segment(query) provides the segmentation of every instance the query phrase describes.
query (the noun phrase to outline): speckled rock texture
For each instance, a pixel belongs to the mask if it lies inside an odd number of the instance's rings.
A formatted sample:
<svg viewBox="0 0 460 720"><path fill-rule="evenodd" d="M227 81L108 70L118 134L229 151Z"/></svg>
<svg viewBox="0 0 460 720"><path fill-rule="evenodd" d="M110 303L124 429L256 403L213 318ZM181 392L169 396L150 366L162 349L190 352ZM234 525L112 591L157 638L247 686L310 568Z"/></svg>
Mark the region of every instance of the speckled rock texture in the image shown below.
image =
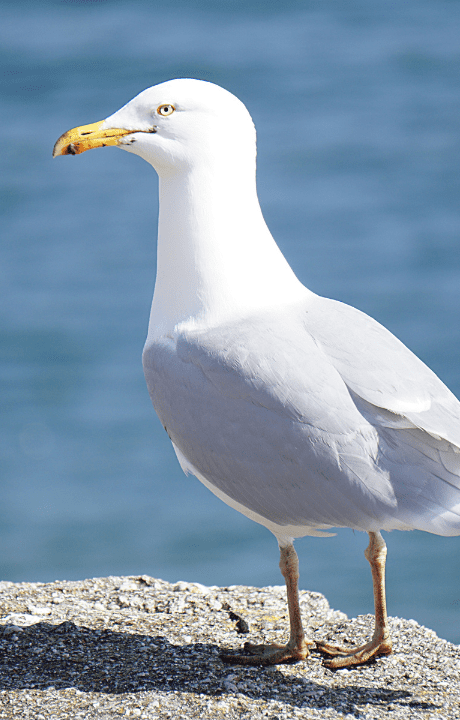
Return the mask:
<svg viewBox="0 0 460 720"><path fill-rule="evenodd" d="M324 668L320 656L315 650L305 662L268 668L224 665L219 657L220 648L238 648L249 636L254 641L282 641L287 639L287 613L284 587L256 588L237 586L221 588L181 582L172 584L146 576L138 577L112 577L79 582L31 583L0 583L1 622L0 717L40 720L136 718L213 719L280 720L286 718L329 718L333 719L412 718L439 720L460 718L460 648L438 638L435 633L411 620L391 619L394 653L363 667L333 671ZM325 598L317 593L301 592L301 607L309 638L359 642L372 635L373 617L367 615L349 621L343 613L331 610Z"/></svg>

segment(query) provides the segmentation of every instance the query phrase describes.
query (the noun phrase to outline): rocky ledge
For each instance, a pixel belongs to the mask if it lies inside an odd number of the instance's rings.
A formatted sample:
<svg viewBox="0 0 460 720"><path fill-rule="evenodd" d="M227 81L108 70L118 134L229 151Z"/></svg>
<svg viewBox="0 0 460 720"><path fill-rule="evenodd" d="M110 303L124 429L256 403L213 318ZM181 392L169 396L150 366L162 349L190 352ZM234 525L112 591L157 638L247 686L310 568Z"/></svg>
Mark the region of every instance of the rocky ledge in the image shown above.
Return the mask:
<svg viewBox="0 0 460 720"><path fill-rule="evenodd" d="M437 637L435 633L412 620L390 619L395 653L362 667L332 671L323 667L320 654L313 652L306 662L268 668L224 665L219 657L220 648L238 648L246 639L279 642L286 638L287 624L284 587L257 588L238 586L223 588L181 582L172 584L146 576L138 577L112 577L79 582L29 583L0 583L1 622L0 718L27 718L41 720L137 718L152 720L157 718L279 720L286 718L406 719L457 720L460 716L460 648ZM373 616L362 616L349 621L342 612L331 610L325 598L318 593L301 592L301 607L310 638L358 642L372 635Z"/></svg>

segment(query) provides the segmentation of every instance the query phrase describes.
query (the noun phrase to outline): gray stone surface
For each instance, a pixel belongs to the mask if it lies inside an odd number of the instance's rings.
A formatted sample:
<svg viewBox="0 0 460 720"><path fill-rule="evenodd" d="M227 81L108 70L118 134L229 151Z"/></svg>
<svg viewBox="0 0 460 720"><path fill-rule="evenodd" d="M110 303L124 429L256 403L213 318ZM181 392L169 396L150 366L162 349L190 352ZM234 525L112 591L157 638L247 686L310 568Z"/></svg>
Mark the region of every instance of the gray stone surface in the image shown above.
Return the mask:
<svg viewBox="0 0 460 720"><path fill-rule="evenodd" d="M256 668L224 665L219 658L220 647L237 648L247 639L258 641L283 641L287 636L287 615L284 587L258 588L238 586L222 588L183 583L171 584L147 577L113 577L75 582L0 584L1 625L0 718L30 718L35 720L111 718L229 718L279 720L286 718L363 718L420 718L438 720L460 718L460 648L438 638L435 633L410 620L391 619L395 653L364 667L331 671L323 667L320 655L314 651L305 662L269 668ZM361 641L372 634L372 615L348 621L343 613L331 610L325 598L317 593L301 592L302 613L310 638Z"/></svg>

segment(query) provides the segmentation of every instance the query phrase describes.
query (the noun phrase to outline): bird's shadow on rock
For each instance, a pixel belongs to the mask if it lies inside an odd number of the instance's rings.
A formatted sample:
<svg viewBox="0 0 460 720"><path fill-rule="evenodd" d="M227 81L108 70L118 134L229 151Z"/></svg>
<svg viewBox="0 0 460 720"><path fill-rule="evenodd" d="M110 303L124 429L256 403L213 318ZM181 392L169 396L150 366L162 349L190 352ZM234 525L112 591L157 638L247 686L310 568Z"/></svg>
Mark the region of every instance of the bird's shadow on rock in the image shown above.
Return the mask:
<svg viewBox="0 0 460 720"><path fill-rule="evenodd" d="M15 691L27 689L45 690L52 687L57 690L71 687L81 692L112 694L155 692L185 692L218 696L239 695L266 701L274 700L296 707L322 708L333 707L344 714L359 715L359 708L366 704L379 705L397 705L408 710L437 708L435 704L415 702L409 691L394 691L387 687L366 687L358 685L343 687L332 687L308 680L308 674L288 676L273 668L223 665L219 657L220 648L213 644L172 645L165 637L115 632L111 630L97 630L67 622L55 626L44 621L27 627L3 626L0 635L0 691Z"/></svg>

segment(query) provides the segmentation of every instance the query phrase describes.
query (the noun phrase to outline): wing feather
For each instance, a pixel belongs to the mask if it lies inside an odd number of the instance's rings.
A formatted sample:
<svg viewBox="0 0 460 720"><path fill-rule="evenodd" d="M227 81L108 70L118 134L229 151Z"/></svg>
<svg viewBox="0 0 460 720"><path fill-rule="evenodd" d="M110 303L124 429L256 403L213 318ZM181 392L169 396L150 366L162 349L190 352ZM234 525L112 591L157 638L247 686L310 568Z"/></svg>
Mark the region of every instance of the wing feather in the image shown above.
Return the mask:
<svg viewBox="0 0 460 720"><path fill-rule="evenodd" d="M393 422L403 423L407 421L415 427L421 428L433 436L445 439L460 448L460 403L439 378L415 355L387 329L365 314L343 303L323 298L316 298L311 308L304 314L306 331L314 337L321 346L351 392L376 408L382 408L394 414Z"/></svg>

